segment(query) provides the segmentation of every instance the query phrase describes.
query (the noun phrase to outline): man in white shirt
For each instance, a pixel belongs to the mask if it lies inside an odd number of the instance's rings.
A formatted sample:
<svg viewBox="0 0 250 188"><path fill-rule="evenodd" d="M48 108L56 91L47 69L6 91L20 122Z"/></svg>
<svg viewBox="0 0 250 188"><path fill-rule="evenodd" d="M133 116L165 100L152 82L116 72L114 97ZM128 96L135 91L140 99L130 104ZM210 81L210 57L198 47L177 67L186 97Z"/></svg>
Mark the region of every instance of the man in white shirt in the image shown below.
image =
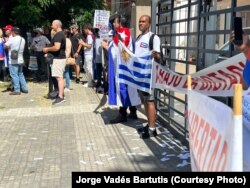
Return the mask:
<svg viewBox="0 0 250 188"><path fill-rule="evenodd" d="M84 34L86 35L86 42L82 41L84 40L79 40L79 44L83 46L84 48L84 69L86 72L88 83L85 84L84 87L93 87L94 85L94 73L93 66L94 62L93 61L94 59L93 54L94 56L93 50L94 52L95 37L93 33L92 32L92 26L89 24L85 24L83 27Z"/></svg>
<svg viewBox="0 0 250 188"><path fill-rule="evenodd" d="M11 31L12 37L10 37L8 41L5 44L4 48L9 50L9 66L10 76L11 76L14 87L14 91L10 92L10 95L19 95L22 93L20 92L27 93L28 93L28 90L25 78L23 72L23 66L24 62L23 55L25 44L25 40L20 35L20 29L17 27L13 27ZM13 50L16 50L18 52L18 56L17 59L13 59L13 58L11 55L11 54ZM20 87L21 85L21 89Z"/></svg>
<svg viewBox="0 0 250 188"><path fill-rule="evenodd" d="M156 125L155 126L156 113L155 104L154 102L155 98L153 94L146 93L141 91L142 96L145 109L146 115L148 119L148 124L142 128L137 129L139 130L137 131L141 133L141 138L146 139L148 138L157 136ZM139 22L139 29L141 32L135 43L135 54L137 55L144 54L144 53L149 51L150 49L149 40L150 42L150 37L153 33L149 31L151 20L150 16L146 15L144 15L140 17ZM156 35L154 36L153 45L152 56L154 59L156 61L160 59L160 41L159 37Z"/></svg>

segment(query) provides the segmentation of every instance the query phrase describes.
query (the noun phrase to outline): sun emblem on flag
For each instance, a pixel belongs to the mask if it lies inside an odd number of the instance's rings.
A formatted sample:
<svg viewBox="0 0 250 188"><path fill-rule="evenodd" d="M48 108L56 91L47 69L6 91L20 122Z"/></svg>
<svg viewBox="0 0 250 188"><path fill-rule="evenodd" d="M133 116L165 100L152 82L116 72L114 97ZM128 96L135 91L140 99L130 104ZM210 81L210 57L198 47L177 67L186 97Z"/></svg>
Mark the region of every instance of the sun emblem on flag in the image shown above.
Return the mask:
<svg viewBox="0 0 250 188"><path fill-rule="evenodd" d="M130 60L130 55L127 53L125 49L122 49L121 53L122 59L126 62L128 62L129 58Z"/></svg>

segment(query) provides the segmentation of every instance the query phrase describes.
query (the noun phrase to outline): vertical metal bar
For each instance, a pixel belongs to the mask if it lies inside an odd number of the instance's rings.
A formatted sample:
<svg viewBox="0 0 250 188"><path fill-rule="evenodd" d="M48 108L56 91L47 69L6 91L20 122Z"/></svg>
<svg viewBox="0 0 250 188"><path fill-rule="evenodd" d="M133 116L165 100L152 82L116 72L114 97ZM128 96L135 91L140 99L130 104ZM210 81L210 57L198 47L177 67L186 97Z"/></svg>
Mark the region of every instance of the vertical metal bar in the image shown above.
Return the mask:
<svg viewBox="0 0 250 188"><path fill-rule="evenodd" d="M201 17L203 18L203 33L204 33L202 37L203 38L202 45L203 43L202 48L205 49L206 49L206 34L205 34L207 30L206 27L207 29L207 16L208 18L207 14L206 16ZM203 51L202 56L202 61L203 59L201 66L202 69L205 68L205 58L206 60L205 55L205 54ZM207 9L208 3L207 1L204 1L203 12L206 13L207 13Z"/></svg>
<svg viewBox="0 0 250 188"><path fill-rule="evenodd" d="M120 0L116 0L115 3L116 3L115 6L115 13L119 13L120 11Z"/></svg>
<svg viewBox="0 0 250 188"><path fill-rule="evenodd" d="M172 28L173 24L174 10L174 2L175 4L174 0L171 0L171 5L170 20L170 26L169 24L170 31L170 35L168 41L169 39L169 44L172 45L172 36L171 34L173 33ZM174 99L172 99L171 95L174 95L174 92L170 91L169 90L168 96L169 106L171 107L173 106L174 108ZM168 116L169 124L171 124L171 118L174 114L173 110L170 108L169 107L169 112ZM173 70L175 69L175 66L174 66L172 61L170 61L170 69ZM170 58L172 58L171 55L172 57L172 52L170 52ZM173 50L172 48L171 50Z"/></svg>
<svg viewBox="0 0 250 188"><path fill-rule="evenodd" d="M190 45L190 23L188 20L187 25L187 49ZM187 9L188 7L188 12L187 19L190 20L190 16L191 8L190 3L191 5L191 0L188 0L188 4ZM189 74L189 62L188 64L186 60L186 64L185 62L186 66L186 74ZM188 53L186 53L186 59L187 61L188 59Z"/></svg>
<svg viewBox="0 0 250 188"><path fill-rule="evenodd" d="M151 0L151 31L154 33L156 33L156 11L157 5L159 0Z"/></svg>
<svg viewBox="0 0 250 188"><path fill-rule="evenodd" d="M237 6L237 0L231 0L231 20L230 25L231 23L230 27L231 31L233 28L233 20L236 15L236 13L235 9ZM232 54L234 53L232 53L234 49L234 45L232 43L229 47L230 56L234 55Z"/></svg>
<svg viewBox="0 0 250 188"><path fill-rule="evenodd" d="M136 14L136 6L135 2L132 2L131 7L131 26L130 26L132 30L132 36L135 40L136 36L136 25L137 21Z"/></svg>
<svg viewBox="0 0 250 188"><path fill-rule="evenodd" d="M188 125L187 117L186 119L184 116L184 127L185 129L184 134L184 138L182 139L186 139L188 131L187 129ZM190 23L188 20L187 26L187 43L189 46L190 36ZM188 19L189 21L190 20L191 8L191 0L188 0L188 16L187 14ZM189 62L188 64L186 60L186 74L187 76L189 73ZM184 110L187 110L187 95L185 95L185 106ZM187 61L188 59L188 53L186 53L186 59ZM187 47L188 49L188 46ZM185 112L184 113L185 115Z"/></svg>
<svg viewBox="0 0 250 188"><path fill-rule="evenodd" d="M196 71L198 71L201 65L197 64L200 63L201 59L203 62L204 60L203 56L202 58L200 58L199 49L200 39L200 35L199 33L201 29L200 26L201 28L201 16L198 16L197 23L197 30L196 39L197 37L196 52L197 57L196 60ZM200 14L202 10L202 1L198 1L198 14Z"/></svg>
<svg viewBox="0 0 250 188"><path fill-rule="evenodd" d="M224 24L224 30L228 29L226 28L227 24L227 13L225 13ZM224 35L223 43L225 43L226 39L226 35Z"/></svg>

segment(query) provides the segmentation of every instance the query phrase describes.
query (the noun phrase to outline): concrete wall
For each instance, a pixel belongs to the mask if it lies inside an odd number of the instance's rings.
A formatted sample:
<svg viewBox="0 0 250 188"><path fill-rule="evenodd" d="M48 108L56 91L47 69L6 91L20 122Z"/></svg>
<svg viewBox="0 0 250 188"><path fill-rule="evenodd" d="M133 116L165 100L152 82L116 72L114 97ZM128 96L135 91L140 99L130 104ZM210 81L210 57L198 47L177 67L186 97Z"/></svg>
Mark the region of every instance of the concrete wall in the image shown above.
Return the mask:
<svg viewBox="0 0 250 188"><path fill-rule="evenodd" d="M139 23L138 25L139 21L139 18L143 15L150 15L151 17L151 6L136 6L136 16L135 20L136 26L136 36L138 36L141 32L139 30L139 25L138 27Z"/></svg>

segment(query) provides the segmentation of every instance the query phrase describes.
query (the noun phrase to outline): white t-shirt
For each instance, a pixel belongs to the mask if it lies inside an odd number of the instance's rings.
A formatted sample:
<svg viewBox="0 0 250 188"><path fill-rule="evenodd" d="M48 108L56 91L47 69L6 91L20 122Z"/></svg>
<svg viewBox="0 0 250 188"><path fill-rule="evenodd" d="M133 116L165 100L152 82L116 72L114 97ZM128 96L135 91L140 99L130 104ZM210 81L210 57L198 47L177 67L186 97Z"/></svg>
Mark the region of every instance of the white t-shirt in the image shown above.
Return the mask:
<svg viewBox="0 0 250 188"><path fill-rule="evenodd" d="M96 53L96 63L102 63L102 48L101 43L102 39L98 38L96 38L95 43L96 41L95 45Z"/></svg>
<svg viewBox="0 0 250 188"><path fill-rule="evenodd" d="M86 48L85 46L84 51L85 58L87 56L92 56L93 58L93 39L92 35L88 34L90 35L87 35L87 39L85 40L87 40L87 44L91 44L91 48Z"/></svg>
<svg viewBox="0 0 250 188"><path fill-rule="evenodd" d="M149 32L145 34L140 36L139 37L136 41L135 44L135 55L141 56L149 51L149 43L150 37L153 33L151 32ZM154 36L153 45L153 51L160 52L160 38L156 35Z"/></svg>
<svg viewBox="0 0 250 188"><path fill-rule="evenodd" d="M23 55L25 44L25 39L20 36L16 36L14 37L10 37L8 41L4 44L9 47L9 63L12 64L23 64L24 62ZM18 59L16 60L11 59L10 55L12 50L18 50L19 48ZM20 49L19 47L20 44Z"/></svg>

